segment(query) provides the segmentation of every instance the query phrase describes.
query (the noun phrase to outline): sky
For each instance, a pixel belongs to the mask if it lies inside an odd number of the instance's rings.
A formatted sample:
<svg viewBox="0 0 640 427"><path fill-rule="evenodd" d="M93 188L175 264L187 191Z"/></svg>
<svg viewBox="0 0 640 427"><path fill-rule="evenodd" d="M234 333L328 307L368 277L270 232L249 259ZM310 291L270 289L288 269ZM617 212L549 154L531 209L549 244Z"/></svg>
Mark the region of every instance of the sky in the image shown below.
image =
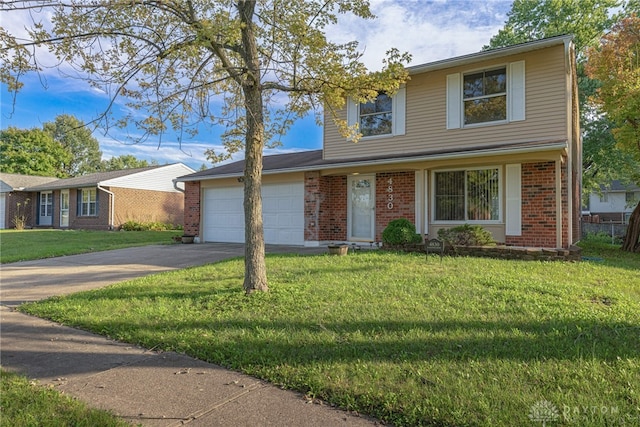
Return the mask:
<svg viewBox="0 0 640 427"><path fill-rule="evenodd" d="M371 22L347 16L327 31L327 37L333 42L359 41L359 48L363 53L363 61L370 70L380 69L385 52L393 47L410 53L413 59L410 65L418 65L480 51L503 26L512 1L498 0L371 0L371 10L378 17ZM0 89L0 129L14 126L23 129L42 128L43 123L54 121L59 114L71 114L87 124L105 110L108 100L105 94L79 80L65 77L54 69L47 69L39 76L34 74L23 77L25 85L14 99L3 83ZM161 164L182 162L197 170L203 165L212 166L203 152L208 149L220 150L219 136L224 129L213 127L202 129L194 138L184 138L180 144L176 135L169 134L137 144L128 143L125 132L116 128L94 130L93 136L99 141L104 159L126 154ZM282 145L273 149L266 149L264 154L272 154L322 148L322 130L311 115L298 121L281 140ZM21 31L26 23L12 18L11 22L2 22L2 26L11 31ZM117 104L116 109L125 107Z"/></svg>

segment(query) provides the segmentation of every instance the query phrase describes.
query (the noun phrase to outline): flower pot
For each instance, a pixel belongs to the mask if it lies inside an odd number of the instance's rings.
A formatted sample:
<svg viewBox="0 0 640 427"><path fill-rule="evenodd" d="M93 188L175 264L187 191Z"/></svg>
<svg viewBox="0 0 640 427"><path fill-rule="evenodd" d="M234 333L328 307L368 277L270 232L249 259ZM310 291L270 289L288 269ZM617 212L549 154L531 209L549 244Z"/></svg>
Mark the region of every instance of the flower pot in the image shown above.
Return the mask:
<svg viewBox="0 0 640 427"><path fill-rule="evenodd" d="M183 244L189 244L194 243L194 237L196 236L182 236L182 238L181 239Z"/></svg>
<svg viewBox="0 0 640 427"><path fill-rule="evenodd" d="M330 245L329 247L328 245L329 254L332 255L346 255L348 251L349 246L347 245Z"/></svg>

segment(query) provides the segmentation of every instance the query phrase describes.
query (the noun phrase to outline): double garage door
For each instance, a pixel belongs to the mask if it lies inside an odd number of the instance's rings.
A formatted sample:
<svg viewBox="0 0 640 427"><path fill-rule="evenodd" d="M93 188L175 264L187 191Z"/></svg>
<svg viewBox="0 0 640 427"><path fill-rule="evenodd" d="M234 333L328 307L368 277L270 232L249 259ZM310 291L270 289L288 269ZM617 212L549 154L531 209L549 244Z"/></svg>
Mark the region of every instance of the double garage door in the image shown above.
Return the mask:
<svg viewBox="0 0 640 427"><path fill-rule="evenodd" d="M303 183L280 183L278 184L263 184L262 188L263 208L263 217L265 244L275 244L304 245L304 188ZM244 229L243 186L209 188L203 190L203 241L208 242L223 242L244 243L245 239Z"/></svg>

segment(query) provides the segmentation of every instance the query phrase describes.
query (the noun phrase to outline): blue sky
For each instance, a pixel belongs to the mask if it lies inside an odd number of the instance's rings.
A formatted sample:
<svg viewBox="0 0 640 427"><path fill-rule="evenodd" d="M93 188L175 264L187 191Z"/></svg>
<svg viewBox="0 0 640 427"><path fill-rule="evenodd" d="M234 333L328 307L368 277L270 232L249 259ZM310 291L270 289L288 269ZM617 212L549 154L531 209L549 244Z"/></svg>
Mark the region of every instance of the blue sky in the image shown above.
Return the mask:
<svg viewBox="0 0 640 427"><path fill-rule="evenodd" d="M370 69L378 69L386 51L394 46L413 55L412 66L479 51L503 25L511 6L511 1L481 1L477 0L443 1L424 1L372 0L372 10L378 17L373 21L364 21L350 18L341 20L339 24L328 31L327 36L335 42L358 40L364 53L363 60ZM63 75L54 69L47 69L39 76L30 74L23 79L25 86L17 95L15 103L3 84L0 90L0 127L41 128L43 123L54 120L58 114L72 114L87 124L105 110L108 100L105 95L81 81ZM197 170L202 164L211 165L204 156L205 149L220 147L219 136L223 129L213 128L201 130L199 134L178 144L177 135L165 134L161 142L157 138L137 144L126 143L126 136L121 129L96 129L93 135L99 140L104 159L129 153L140 159L154 160L161 164L181 161ZM282 146L265 153L287 152L322 148L322 129L316 125L314 117L310 116L297 122L282 140ZM24 24L15 19L2 25L12 32L20 32Z"/></svg>

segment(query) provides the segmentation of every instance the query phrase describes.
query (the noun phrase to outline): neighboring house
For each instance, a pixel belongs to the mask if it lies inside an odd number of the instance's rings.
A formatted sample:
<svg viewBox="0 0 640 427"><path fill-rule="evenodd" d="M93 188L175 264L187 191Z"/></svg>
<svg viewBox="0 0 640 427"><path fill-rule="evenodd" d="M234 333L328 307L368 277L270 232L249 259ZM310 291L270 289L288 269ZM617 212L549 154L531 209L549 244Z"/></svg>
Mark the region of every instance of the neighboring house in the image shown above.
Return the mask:
<svg viewBox="0 0 640 427"><path fill-rule="evenodd" d="M627 224L634 209L640 200L640 187L632 184L624 185L619 180L614 180L608 185L600 185L600 192L594 191L589 194L586 208L583 212L583 221L588 222L598 223L605 222L623 223Z"/></svg>
<svg viewBox="0 0 640 427"><path fill-rule="evenodd" d="M30 211L35 200L32 200L30 193L22 191L27 187L39 185L58 180L58 178L54 177L31 176L25 175L6 173L0 173L0 229L11 228L15 227L14 223L17 216L22 214L26 211Z"/></svg>
<svg viewBox="0 0 640 427"><path fill-rule="evenodd" d="M169 165L95 173L72 178L60 179L26 187L21 190L22 195L31 199L31 208L27 226L35 227L108 230L117 228L129 220L144 222L183 223L184 185L174 183L174 178L195 171L184 164L177 163Z"/></svg>
<svg viewBox="0 0 640 427"><path fill-rule="evenodd" d="M322 150L265 156L263 171L263 217L266 243L315 246L335 242L378 242L385 227L392 219L407 218L415 224L419 233L428 238L437 237L437 230L467 223L480 225L491 232L497 242L518 246L567 248L580 238L581 152L574 49L571 37L562 36L464 56L408 68L411 79L393 97L381 93L375 102L358 105L348 100L343 116L351 124L359 122L363 138L356 144L342 138L334 126L325 125ZM185 183L185 233L199 236L201 241L244 242L243 187L242 181L244 160L178 178Z"/></svg>

